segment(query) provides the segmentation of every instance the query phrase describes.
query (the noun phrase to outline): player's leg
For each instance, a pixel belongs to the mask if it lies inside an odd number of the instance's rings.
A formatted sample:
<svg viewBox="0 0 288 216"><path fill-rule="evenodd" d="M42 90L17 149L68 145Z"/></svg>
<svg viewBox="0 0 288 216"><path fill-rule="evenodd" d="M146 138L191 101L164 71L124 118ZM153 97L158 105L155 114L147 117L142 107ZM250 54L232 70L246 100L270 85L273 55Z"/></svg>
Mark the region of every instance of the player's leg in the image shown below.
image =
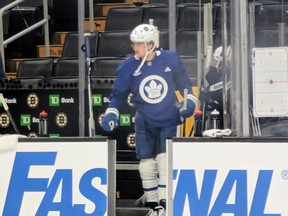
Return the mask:
<svg viewBox="0 0 288 216"><path fill-rule="evenodd" d="M145 193L147 200L147 205L153 209L157 206L159 201L158 194L158 176L157 161L155 160L156 144L157 141L155 128L145 121L140 113L136 113L135 120L136 144L136 153L138 158L140 159L139 170L142 181L143 189Z"/></svg>
<svg viewBox="0 0 288 216"><path fill-rule="evenodd" d="M156 158L158 168L159 178L158 192L160 203L160 205L166 208L166 190L167 180L166 175L167 177L166 158L166 142L167 138L171 138L176 136L177 129L176 125L172 127L162 128L160 130L159 139L159 143L158 154Z"/></svg>

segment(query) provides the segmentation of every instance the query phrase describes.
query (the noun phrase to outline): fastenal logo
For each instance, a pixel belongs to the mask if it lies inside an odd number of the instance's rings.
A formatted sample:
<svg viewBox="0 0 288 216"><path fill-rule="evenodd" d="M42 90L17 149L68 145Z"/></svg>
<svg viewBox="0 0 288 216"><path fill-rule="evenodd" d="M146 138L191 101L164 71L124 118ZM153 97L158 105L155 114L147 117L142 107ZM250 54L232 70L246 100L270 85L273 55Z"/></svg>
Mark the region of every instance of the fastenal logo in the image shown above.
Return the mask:
<svg viewBox="0 0 288 216"><path fill-rule="evenodd" d="M130 114L121 114L120 117L120 126L130 126L131 125Z"/></svg>
<svg viewBox="0 0 288 216"><path fill-rule="evenodd" d="M136 144L136 138L135 133L132 133L128 134L128 135L126 139L127 145L131 148L135 148Z"/></svg>
<svg viewBox="0 0 288 216"><path fill-rule="evenodd" d="M20 117L20 126L31 126L31 115L29 114L21 114Z"/></svg>
<svg viewBox="0 0 288 216"><path fill-rule="evenodd" d="M57 114L56 117L56 125L61 128L66 127L68 123L68 118L66 114L62 112L61 112Z"/></svg>
<svg viewBox="0 0 288 216"><path fill-rule="evenodd" d="M58 94L54 94L56 95L49 95L49 106L60 106L60 95Z"/></svg>
<svg viewBox="0 0 288 216"><path fill-rule="evenodd" d="M98 107L102 106L102 94L92 94L92 106L94 106Z"/></svg>
<svg viewBox="0 0 288 216"><path fill-rule="evenodd" d="M0 127L5 128L9 127L10 123L10 119L8 115L5 113L1 113L0 118Z"/></svg>
<svg viewBox="0 0 288 216"><path fill-rule="evenodd" d="M26 100L28 107L32 108L36 108L39 104L39 98L37 94L33 93L32 93L28 95Z"/></svg>

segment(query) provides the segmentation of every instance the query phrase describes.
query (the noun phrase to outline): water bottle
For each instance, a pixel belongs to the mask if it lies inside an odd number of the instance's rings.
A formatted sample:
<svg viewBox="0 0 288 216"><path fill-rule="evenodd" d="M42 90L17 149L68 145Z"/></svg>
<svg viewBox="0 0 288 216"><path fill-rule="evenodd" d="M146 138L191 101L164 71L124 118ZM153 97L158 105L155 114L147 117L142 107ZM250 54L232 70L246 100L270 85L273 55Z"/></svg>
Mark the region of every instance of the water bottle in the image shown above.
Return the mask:
<svg viewBox="0 0 288 216"><path fill-rule="evenodd" d="M39 124L38 131L39 137L47 137L48 135L48 113L43 110L44 111L40 112L39 117Z"/></svg>
<svg viewBox="0 0 288 216"><path fill-rule="evenodd" d="M203 123L202 118L203 114L202 111L198 110L196 112L195 110L194 119L195 117L194 126L194 137L202 137Z"/></svg>
<svg viewBox="0 0 288 216"><path fill-rule="evenodd" d="M220 125L219 118L220 112L217 110L215 109L211 112L212 126L213 124L212 128L215 129L220 129Z"/></svg>

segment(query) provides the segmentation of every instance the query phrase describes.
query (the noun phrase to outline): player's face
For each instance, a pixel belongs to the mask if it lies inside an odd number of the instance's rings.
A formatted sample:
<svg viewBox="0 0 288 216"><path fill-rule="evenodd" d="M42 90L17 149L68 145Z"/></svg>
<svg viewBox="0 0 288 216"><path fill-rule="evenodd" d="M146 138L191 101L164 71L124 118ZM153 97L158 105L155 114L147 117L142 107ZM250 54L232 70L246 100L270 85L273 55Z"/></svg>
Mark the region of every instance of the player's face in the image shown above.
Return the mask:
<svg viewBox="0 0 288 216"><path fill-rule="evenodd" d="M137 58L141 58L140 59L144 57L146 53L146 48L145 43L133 43L132 46L133 49Z"/></svg>

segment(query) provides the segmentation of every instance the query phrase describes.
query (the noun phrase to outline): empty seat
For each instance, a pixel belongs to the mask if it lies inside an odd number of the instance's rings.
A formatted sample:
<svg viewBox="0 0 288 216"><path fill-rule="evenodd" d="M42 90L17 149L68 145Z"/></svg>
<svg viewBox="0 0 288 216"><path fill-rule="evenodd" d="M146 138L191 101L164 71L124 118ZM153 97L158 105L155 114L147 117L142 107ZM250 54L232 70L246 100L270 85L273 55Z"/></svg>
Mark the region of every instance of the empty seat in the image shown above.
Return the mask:
<svg viewBox="0 0 288 216"><path fill-rule="evenodd" d="M107 16L106 22L105 31L122 30L132 30L138 25L142 23L142 8L140 7L119 7L121 8L115 7L117 8L111 8Z"/></svg>
<svg viewBox="0 0 288 216"><path fill-rule="evenodd" d="M260 4L256 4L255 7L255 28L257 29L270 28L277 28L279 23L284 22L287 26L288 19L287 15L288 11L288 4L283 4L283 5L279 3L269 4L262 3Z"/></svg>
<svg viewBox="0 0 288 216"><path fill-rule="evenodd" d="M66 57L71 58L78 57L78 39L79 41L78 33L76 32L70 32L66 35L63 47L62 57ZM97 55L97 48L98 44L99 34L98 32L92 32L94 33L90 33L90 57L96 57Z"/></svg>
<svg viewBox="0 0 288 216"><path fill-rule="evenodd" d="M115 77L116 72L117 68L126 58L122 57L99 57L92 60L91 77L98 78L111 77Z"/></svg>
<svg viewBox="0 0 288 216"><path fill-rule="evenodd" d="M44 79L48 79L51 77L53 68L53 59L47 58L43 58L43 59L23 60L20 62L17 75L17 78L27 78L40 77Z"/></svg>
<svg viewBox="0 0 288 216"><path fill-rule="evenodd" d="M218 5L214 5L213 10L213 29L216 30L220 30L222 25L221 16L222 18L222 8L220 4L216 4ZM227 16L226 23L227 29L230 29L231 22L230 15L230 7L228 4L226 10Z"/></svg>
<svg viewBox="0 0 288 216"><path fill-rule="evenodd" d="M166 30L162 30L161 32L160 30L160 36L159 41L160 45L160 49L165 49L165 50L169 49L169 34L168 30L164 31Z"/></svg>
<svg viewBox="0 0 288 216"><path fill-rule="evenodd" d="M179 30L194 30L194 31L203 29L203 20L204 22L203 15L203 7L201 7L201 10L198 5L192 4L182 4L177 6L178 10L177 23L176 28ZM200 15L201 13L201 19L202 21L199 27Z"/></svg>
<svg viewBox="0 0 288 216"><path fill-rule="evenodd" d="M190 76L197 77L197 58L193 57L185 56L180 56L181 60L185 67L187 71L189 77Z"/></svg>
<svg viewBox="0 0 288 216"><path fill-rule="evenodd" d="M69 3L67 3L67 0L53 0L52 3L52 7L51 20L53 31L77 31L78 27L78 0L69 0Z"/></svg>
<svg viewBox="0 0 288 216"><path fill-rule="evenodd" d="M77 58L61 58L57 60L57 62L54 71L50 80L51 85L53 88L56 87L62 87L60 88L67 87L76 87L78 86L79 74L79 62Z"/></svg>
<svg viewBox="0 0 288 216"><path fill-rule="evenodd" d="M178 30L176 34L176 50L180 56L191 56L196 57L197 55L197 31L185 30Z"/></svg>
<svg viewBox="0 0 288 216"><path fill-rule="evenodd" d="M193 86L197 86L197 59L198 58L194 57L181 56L181 60L184 65L189 77L190 77Z"/></svg>
<svg viewBox="0 0 288 216"><path fill-rule="evenodd" d="M169 25L168 6L152 6L146 5L148 6L143 6L143 23L149 23L149 19L154 19L154 25L158 27L159 30L163 30L163 29L167 30L169 26Z"/></svg>
<svg viewBox="0 0 288 216"><path fill-rule="evenodd" d="M106 31L102 33L99 39L98 48L98 57L104 57L102 56L109 57L121 57L130 55L134 53L132 48L131 46L130 35L131 31Z"/></svg>
<svg viewBox="0 0 288 216"><path fill-rule="evenodd" d="M278 42L279 44L278 38L279 34L278 29L260 29L255 31L255 47L275 47L279 46ZM286 32L285 34L285 38L286 44L284 45L287 45L288 40L288 36Z"/></svg>
<svg viewBox="0 0 288 216"><path fill-rule="evenodd" d="M39 21L44 17L40 9L36 7L16 7L10 10L9 29L9 37L16 34L30 26L31 26ZM8 50L14 54L8 58L37 58L37 45L40 44L41 38L43 32L41 27L40 27L26 34L9 44L8 45Z"/></svg>
<svg viewBox="0 0 288 216"><path fill-rule="evenodd" d="M53 78L57 77L58 78L63 77L67 78L70 77L75 78L73 77L78 77L79 65L79 60L76 58L61 58L57 60L55 67L55 69L52 75Z"/></svg>
<svg viewBox="0 0 288 216"><path fill-rule="evenodd" d="M48 81L52 75L54 60L49 58L44 58L42 59L24 60L20 62L18 69L17 76L16 80L19 80L23 88L29 87L41 87L43 83Z"/></svg>

